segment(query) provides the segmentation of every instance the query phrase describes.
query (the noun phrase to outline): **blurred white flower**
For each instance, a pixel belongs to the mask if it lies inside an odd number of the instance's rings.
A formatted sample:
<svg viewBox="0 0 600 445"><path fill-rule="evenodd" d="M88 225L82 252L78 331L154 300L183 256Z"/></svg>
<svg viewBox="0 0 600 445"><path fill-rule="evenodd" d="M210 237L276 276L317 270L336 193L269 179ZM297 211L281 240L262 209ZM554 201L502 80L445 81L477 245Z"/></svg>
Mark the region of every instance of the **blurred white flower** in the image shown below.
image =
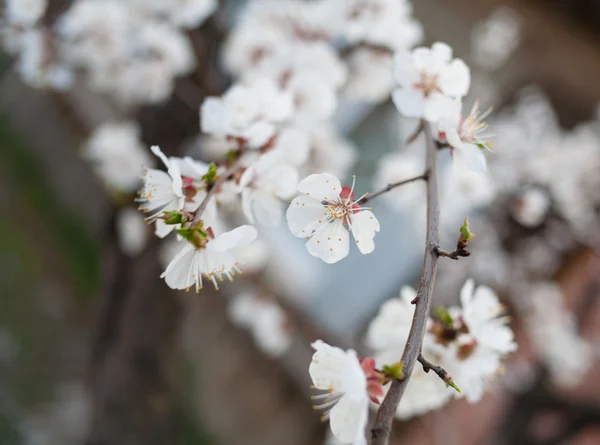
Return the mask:
<svg viewBox="0 0 600 445"><path fill-rule="evenodd" d="M74 75L70 67L56 59L56 55L48 36L42 30L36 29L31 29L24 32L19 39L19 55L17 63L17 70L21 76L22 80L34 88L49 88L61 91L66 90L72 86L74 81Z"/></svg>
<svg viewBox="0 0 600 445"><path fill-rule="evenodd" d="M5 3L4 17L7 23L11 25L32 26L43 16L46 10L48 2L47 0L7 0Z"/></svg>
<svg viewBox="0 0 600 445"><path fill-rule="evenodd" d="M345 94L349 97L375 103L379 103L388 99L394 87L395 83L392 71L393 61L392 54L388 51L369 48L358 47L348 56L347 61L349 68L349 78L344 90Z"/></svg>
<svg viewBox="0 0 600 445"><path fill-rule="evenodd" d="M539 226L544 220L551 206L550 197L546 191L537 187L530 187L523 191L515 201L511 209L511 213L517 222L525 227L531 228Z"/></svg>
<svg viewBox="0 0 600 445"><path fill-rule="evenodd" d="M341 33L350 43L365 43L377 46L385 46L393 51L409 49L421 40L423 33L422 27L412 16L412 6L408 1L402 0L325 0L336 5L336 12L341 11L342 16Z"/></svg>
<svg viewBox="0 0 600 445"><path fill-rule="evenodd" d="M521 24L516 12L512 9L504 7L499 7L493 11L487 19L475 25L471 37L474 60L480 65L489 69L497 69L504 65L517 48L520 43L520 30Z"/></svg>
<svg viewBox="0 0 600 445"><path fill-rule="evenodd" d="M371 253L375 247L373 239L380 228L379 223L371 211L359 204L360 199L354 199L353 187L342 187L340 181L331 174L312 174L298 183L298 191L302 194L292 201L286 213L289 228L295 236L309 239L306 246L310 254L328 263L335 263L346 257L349 252L349 232L351 232L361 253L366 254Z"/></svg>
<svg viewBox="0 0 600 445"><path fill-rule="evenodd" d="M309 373L316 388L327 392L322 395L312 397L316 400L323 400L322 405L316 405L315 408L326 410L323 419L329 419L331 431L337 439L348 444L363 438L368 418L369 396L367 389L367 379L355 351L351 350L344 351L339 348L329 345L318 339L311 346L316 350L309 367Z"/></svg>
<svg viewBox="0 0 600 445"><path fill-rule="evenodd" d="M375 190L381 190L389 184L401 181L422 175L425 170L423 157L419 154L412 151L395 152L384 155L378 163L373 186ZM400 210L409 210L413 213L419 213L416 209L422 205L425 191L423 183L417 182L409 183L400 187L393 189L382 195L380 199L385 200L396 207Z"/></svg>
<svg viewBox="0 0 600 445"><path fill-rule="evenodd" d="M117 232L120 250L128 256L135 257L139 255L146 245L148 240L148 228L146 223L142 214L131 207L127 207L118 212L116 219Z"/></svg>
<svg viewBox="0 0 600 445"><path fill-rule="evenodd" d="M580 336L574 314L565 308L563 295L561 290L556 284L549 282L541 282L532 285L528 297L528 309L526 313L526 326L533 343L535 351L548 368L554 382L561 386L570 387L577 385L594 364L594 353L592 344Z"/></svg>
<svg viewBox="0 0 600 445"><path fill-rule="evenodd" d="M165 212L177 212L183 209L185 201L185 197L183 193L183 182L178 164L170 161L160 150L159 146L153 146L151 151L162 160L168 172L155 169L147 169L144 174L143 179L143 187L140 192L137 201L140 202L140 209L148 214L148 220L153 221L160 217Z"/></svg>
<svg viewBox="0 0 600 445"><path fill-rule="evenodd" d="M239 187L241 191L242 207L244 214L250 223L254 223L255 217L262 225L272 225L279 222L283 211L283 200L291 198L295 194L299 179L297 170L292 166L280 163L281 154L277 152L270 152L261 156L259 160L245 170L240 179Z"/></svg>
<svg viewBox="0 0 600 445"><path fill-rule="evenodd" d="M93 162L96 173L100 176L109 187L128 192L134 191L140 183L140 177L144 171L144 166L153 166L154 162L141 142L139 136L139 126L133 122L123 122L121 123L106 123L98 126L84 148L83 156Z"/></svg>
<svg viewBox="0 0 600 445"><path fill-rule="evenodd" d="M396 54L394 60L394 76L399 85L392 95L395 105L402 114L408 117L424 118L431 122L436 122L442 118L455 115L456 104L452 99L461 98L467 94L470 83L470 70L461 59L452 59L452 50L447 44L438 42L430 48L421 47L416 49L411 53L407 51L401 51Z"/></svg>
<svg viewBox="0 0 600 445"><path fill-rule="evenodd" d="M191 243L186 243L182 249L176 255L161 276L169 287L173 289L186 289L187 292L194 285L197 293L203 286L202 276L212 281L216 289L220 289L216 280L223 281L223 275L232 281L235 274L241 271L234 256L230 253L233 249L247 245L256 239L257 235L256 229L252 226L244 225L214 238L209 234L202 245L195 246Z"/></svg>
<svg viewBox="0 0 600 445"><path fill-rule="evenodd" d="M270 299L264 298L260 298L253 293L248 292L239 295L234 298L229 305L228 309L228 313L234 324L250 330L257 345L266 355L273 357L278 357L284 354L290 347L292 339L287 324L287 316L280 306Z"/></svg>
<svg viewBox="0 0 600 445"><path fill-rule="evenodd" d="M343 177L347 175L348 171L354 164L357 158L357 150L350 140L344 138L333 126L324 125L316 129L311 130L311 145L312 149L306 166L306 170L311 172L328 173L338 177Z"/></svg>
<svg viewBox="0 0 600 445"><path fill-rule="evenodd" d="M282 92L272 80L262 79L249 86L241 85L234 85L221 97L208 97L201 106L201 127L203 132L215 135L236 137L245 140L250 148L259 148L268 143L277 131L277 124L289 119L294 111L291 94Z"/></svg>
<svg viewBox="0 0 600 445"><path fill-rule="evenodd" d="M189 28L196 28L210 16L216 9L218 5L218 0L130 0L134 7L139 8L155 15L157 19L165 18L172 24L178 27Z"/></svg>

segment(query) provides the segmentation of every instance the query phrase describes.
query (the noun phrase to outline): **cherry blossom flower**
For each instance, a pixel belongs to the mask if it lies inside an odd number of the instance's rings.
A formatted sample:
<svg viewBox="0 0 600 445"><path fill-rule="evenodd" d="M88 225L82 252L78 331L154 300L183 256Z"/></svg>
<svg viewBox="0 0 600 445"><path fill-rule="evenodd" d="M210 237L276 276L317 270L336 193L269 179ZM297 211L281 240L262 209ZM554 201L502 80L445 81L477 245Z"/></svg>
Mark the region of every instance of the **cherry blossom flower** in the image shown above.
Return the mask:
<svg viewBox="0 0 600 445"><path fill-rule="evenodd" d="M408 117L424 118L431 122L436 122L443 117L452 116L455 108L452 99L463 97L467 94L470 82L470 74L469 69L461 59L452 59L452 50L447 44L438 42L433 44L432 49L421 47L416 49L411 53L404 51L396 53L394 63L394 76L399 85L392 95L395 105L402 114Z"/></svg>
<svg viewBox="0 0 600 445"><path fill-rule="evenodd" d="M485 133L489 125L483 120L492 112L492 107L481 115L479 109L479 101L475 101L472 109L469 115L464 119L460 113L461 103L460 99L453 102L453 111L439 122L438 129L441 139L450 145L455 165L463 166L469 169L481 172L485 172L487 169L485 157L483 153L483 149L491 149L491 143L486 140L496 135L490 133Z"/></svg>
<svg viewBox="0 0 600 445"><path fill-rule="evenodd" d="M255 163L244 171L240 179L240 186L242 201L242 210L250 223L254 223L254 215L261 224L272 225L280 220L283 210L281 200L288 199L295 194L299 179L297 170L292 166L278 163L280 156L279 152L271 152L264 155Z"/></svg>
<svg viewBox="0 0 600 445"><path fill-rule="evenodd" d="M370 396L368 390L368 384L367 377L354 350L344 350L329 345L318 339L311 346L316 350L309 367L309 373L315 387L328 392L321 395L313 396L313 400L318 400L322 403L313 407L317 409L325 410L322 420L329 419L331 431L337 439L348 444L363 437L368 418L368 412Z"/></svg>
<svg viewBox="0 0 600 445"><path fill-rule="evenodd" d="M475 289L474 280L470 279L465 282L460 294L462 309L462 319L467 327L471 336L476 340L479 346L490 348L500 354L504 354L515 351L518 347L514 341L514 334L510 327L506 326L508 319L504 316L505 310L499 301L495 293L487 286L480 286Z"/></svg>
<svg viewBox="0 0 600 445"><path fill-rule="evenodd" d="M359 203L362 198L355 199L353 191L354 183L352 187L342 187L340 181L335 177L327 173L310 175L298 184L298 190L302 195L295 198L290 205L287 211L288 226L293 234L298 237L304 237L309 240L306 245L310 254L328 263L335 263L346 257L349 252L349 235L351 231L361 253L366 254L371 253L375 247L373 238L380 228L379 222L368 208L361 207Z"/></svg>
<svg viewBox="0 0 600 445"><path fill-rule="evenodd" d="M83 157L91 161L94 165L94 170L104 181L109 187L127 192L133 191L140 185L139 176L143 174L143 166L150 166L154 164L153 159L148 155L147 150L140 141L139 134L140 130L137 124L133 122L124 122L120 123L106 123L97 127L83 150Z"/></svg>
<svg viewBox="0 0 600 445"><path fill-rule="evenodd" d="M30 26L35 25L38 20L43 16L46 10L48 2L47 0L7 0L5 3L5 19L9 24L25 26Z"/></svg>
<svg viewBox="0 0 600 445"><path fill-rule="evenodd" d="M130 207L126 207L118 212L116 219L117 232L119 247L123 253L130 257L136 257L142 252L148 241L148 234L147 225L141 213Z"/></svg>
<svg viewBox="0 0 600 445"><path fill-rule="evenodd" d="M188 242L175 256L160 277L165 279L166 284L173 289L186 289L187 292L194 285L197 293L203 286L202 276L212 281L216 289L220 289L216 280L223 281L223 275L232 281L236 273L241 273L238 263L231 252L235 248L247 245L256 239L257 233L255 227L244 225L215 237L211 235L212 231L208 230L203 241L197 245Z"/></svg>
<svg viewBox="0 0 600 445"><path fill-rule="evenodd" d="M203 132L218 135L240 138L244 140L250 148L261 148L274 136L277 129L276 124L281 123L291 117L293 110L292 98L290 94L282 92L272 80L262 79L249 86L241 85L234 85L220 98L210 97L205 100L201 107L201 126Z"/></svg>
<svg viewBox="0 0 600 445"><path fill-rule="evenodd" d="M159 146L153 146L151 149L153 153L161 159L167 169L167 172L155 169L147 169L143 177L144 184L137 200L140 204L140 209L147 213L149 221L154 221L165 212L177 212L184 208L185 196L183 192L183 182L178 164L170 161L160 150Z"/></svg>
<svg viewBox="0 0 600 445"><path fill-rule="evenodd" d="M273 357L278 357L282 355L289 349L292 339L287 324L287 315L279 305L270 298L260 298L254 293L250 292L246 292L235 297L229 305L228 309L228 313L232 321L237 325L245 328L251 331L257 346L267 355Z"/></svg>
<svg viewBox="0 0 600 445"><path fill-rule="evenodd" d="M411 304L416 295L416 291L407 285L401 289L400 297L389 300L383 304L378 313L369 325L365 339L366 345L374 351L374 358L379 365L391 365L399 361L402 352L406 345L412 322L415 305ZM433 374L428 374L423 371L421 365L417 363L413 369L409 382L396 412L396 417L402 419L409 418L439 408L448 402L453 396L453 391L448 389L443 381ZM422 350L423 354L435 363L444 366L444 355L440 354L439 347L434 344L434 338L430 333L426 332Z"/></svg>
<svg viewBox="0 0 600 445"><path fill-rule="evenodd" d="M390 94L394 87L395 83L392 72L393 60L392 54L387 51L359 47L353 51L347 58L347 62L349 66L349 78L344 90L348 97L375 103L383 102L389 98Z"/></svg>
<svg viewBox="0 0 600 445"><path fill-rule="evenodd" d="M538 187L530 187L521 192L511 209L511 214L519 224L525 227L531 228L539 226L545 219L551 206L551 201L548 192Z"/></svg>
<svg viewBox="0 0 600 445"><path fill-rule="evenodd" d="M140 8L154 14L158 18L167 18L169 22L178 27L189 28L196 28L210 15L214 12L218 5L217 0L132 0L135 7Z"/></svg>

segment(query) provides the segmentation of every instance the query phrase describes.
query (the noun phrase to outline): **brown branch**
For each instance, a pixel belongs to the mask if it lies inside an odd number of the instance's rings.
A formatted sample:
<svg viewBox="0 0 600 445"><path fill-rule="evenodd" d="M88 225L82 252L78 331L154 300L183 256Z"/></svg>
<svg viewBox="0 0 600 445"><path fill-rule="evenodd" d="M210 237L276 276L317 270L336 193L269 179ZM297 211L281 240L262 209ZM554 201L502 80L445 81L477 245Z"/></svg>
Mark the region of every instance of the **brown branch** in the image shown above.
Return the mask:
<svg viewBox="0 0 600 445"><path fill-rule="evenodd" d="M436 246L435 251L438 256L445 257L455 260L457 260L461 257L466 257L470 256L470 252L464 249L457 248L457 249L451 252L445 251Z"/></svg>
<svg viewBox="0 0 600 445"><path fill-rule="evenodd" d="M407 138L406 143L408 145L413 143L423 131L424 129L424 122L422 119L414 132Z"/></svg>
<svg viewBox="0 0 600 445"><path fill-rule="evenodd" d="M379 196L390 191L395 188L402 186L409 183L415 182L421 180L427 180L430 172L426 172L422 174L422 175L394 183L390 183L384 188L372 194L366 194L361 200L357 201L359 204L368 202L374 198Z"/></svg>
<svg viewBox="0 0 600 445"><path fill-rule="evenodd" d="M398 406L420 353L430 308L432 290L433 290L439 256L435 253L435 249L439 244L439 219L440 214L438 190L438 150L432 135L429 123L423 123L427 142L426 153L426 168L429 173L427 181L427 226L426 243L422 273L415 300L416 306L408 339L402 356L404 379L393 381L387 394L381 404L371 431L371 445L388 445L393 420Z"/></svg>
<svg viewBox="0 0 600 445"><path fill-rule="evenodd" d="M196 211L191 226L194 226L199 223L204 212L210 201L213 197L217 191L219 186L226 180L239 168L236 162L234 165L228 168L223 174L218 176L216 180L210 185L208 189L207 194Z"/></svg>
<svg viewBox="0 0 600 445"><path fill-rule="evenodd" d="M450 374L443 368L439 366L433 364L424 358L422 354L419 354L418 359L419 363L421 363L424 372L427 373L431 370L438 375L441 380L443 380L448 386L452 382L452 378Z"/></svg>

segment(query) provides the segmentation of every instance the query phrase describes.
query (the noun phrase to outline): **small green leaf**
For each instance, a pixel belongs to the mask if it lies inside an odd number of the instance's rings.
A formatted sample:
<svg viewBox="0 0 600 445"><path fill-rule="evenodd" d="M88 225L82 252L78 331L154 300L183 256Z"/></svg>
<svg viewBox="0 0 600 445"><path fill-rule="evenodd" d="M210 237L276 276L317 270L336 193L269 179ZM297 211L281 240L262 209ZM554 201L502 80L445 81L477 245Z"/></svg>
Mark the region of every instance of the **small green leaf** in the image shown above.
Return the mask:
<svg viewBox="0 0 600 445"><path fill-rule="evenodd" d="M238 154L238 150L236 150L232 149L227 152L225 156L226 160L233 162L233 161L237 160Z"/></svg>
<svg viewBox="0 0 600 445"><path fill-rule="evenodd" d="M466 217L463 224L460 228L460 241L467 242L471 239L475 237L475 234L470 231L468 217Z"/></svg>
<svg viewBox="0 0 600 445"><path fill-rule="evenodd" d="M167 211L163 213L163 217L162 219L164 220L166 224L172 225L177 224L182 224L186 221L186 217L180 212L171 211Z"/></svg>
<svg viewBox="0 0 600 445"><path fill-rule="evenodd" d="M455 324L453 318L449 312L446 308L442 306L437 306L434 313L435 318L439 320L447 326L451 327Z"/></svg>
<svg viewBox="0 0 600 445"><path fill-rule="evenodd" d="M384 365L382 370L385 375L401 380L404 379L403 366L403 362L401 361L391 365Z"/></svg>
<svg viewBox="0 0 600 445"><path fill-rule="evenodd" d="M455 383L453 379L448 380L450 381L446 381L446 387L451 387L456 390L460 395L461 391L457 384Z"/></svg>
<svg viewBox="0 0 600 445"><path fill-rule="evenodd" d="M208 172L204 175L203 174L202 178L207 184L211 184L215 182L217 174L217 170L216 165L215 163L211 163L209 166Z"/></svg>

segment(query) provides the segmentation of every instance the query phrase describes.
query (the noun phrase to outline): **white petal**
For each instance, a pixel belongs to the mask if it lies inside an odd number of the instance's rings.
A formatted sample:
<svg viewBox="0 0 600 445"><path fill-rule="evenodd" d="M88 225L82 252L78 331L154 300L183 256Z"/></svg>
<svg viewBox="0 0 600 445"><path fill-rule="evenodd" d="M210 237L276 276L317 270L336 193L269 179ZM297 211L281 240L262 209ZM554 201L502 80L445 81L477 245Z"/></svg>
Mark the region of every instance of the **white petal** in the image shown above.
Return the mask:
<svg viewBox="0 0 600 445"><path fill-rule="evenodd" d="M193 268L197 252L193 245L185 242L185 246L180 250L167 267L165 271L161 274L161 278L164 278L167 285L173 289L186 289L192 286L195 282Z"/></svg>
<svg viewBox="0 0 600 445"><path fill-rule="evenodd" d="M178 163L170 163L168 170L168 172L171 177L173 182L172 185L173 191L175 195L181 198L184 198L182 187L183 189L183 183ZM183 207L183 199L180 203L181 206L179 210Z"/></svg>
<svg viewBox="0 0 600 445"><path fill-rule="evenodd" d="M435 56L436 60L438 60L442 63L449 63L452 58L452 48L447 44L443 42L437 42L432 45L431 49Z"/></svg>
<svg viewBox="0 0 600 445"><path fill-rule="evenodd" d="M317 231L309 240L306 245L308 252L312 255L330 264L336 263L347 256L349 252L349 235L341 220L337 220L332 223L325 224L325 227Z"/></svg>
<svg viewBox="0 0 600 445"><path fill-rule="evenodd" d="M162 239L163 238L164 238L172 232L178 225L172 224L166 224L164 220L160 218L155 221L155 235Z"/></svg>
<svg viewBox="0 0 600 445"><path fill-rule="evenodd" d="M276 130L276 126L270 122L264 121L259 121L248 128L243 134L244 138L248 139L248 145L252 148L257 148L261 147L267 143L271 137L275 134Z"/></svg>
<svg viewBox="0 0 600 445"><path fill-rule="evenodd" d="M342 188L339 179L334 176L327 173L320 174L313 174L304 179L299 183L297 188L299 192L320 201L323 200L331 201L339 197Z"/></svg>
<svg viewBox="0 0 600 445"><path fill-rule="evenodd" d="M433 92L425 99L423 117L430 122L435 123L441 120L451 119L451 118L456 116L456 102L447 96L438 92Z"/></svg>
<svg viewBox="0 0 600 445"><path fill-rule="evenodd" d="M352 227L351 228L353 236L361 253L364 254L370 254L375 248L374 242L373 240L376 232L380 231L380 225L377 219L371 211L363 211L352 215L351 218Z"/></svg>
<svg viewBox="0 0 600 445"><path fill-rule="evenodd" d="M469 306L472 300L474 293L475 284L473 279L468 279L465 283L461 289L460 293L460 297L461 305L465 307Z"/></svg>
<svg viewBox="0 0 600 445"><path fill-rule="evenodd" d="M248 225L244 225L232 230L224 233L207 243L206 249L215 252L224 252L233 248L247 245L257 238L257 230L252 226Z"/></svg>
<svg viewBox="0 0 600 445"><path fill-rule="evenodd" d="M411 88L401 88L399 89L395 89L392 93L392 99L397 109L405 116L418 118L423 117L424 109L424 104L425 98L422 90Z"/></svg>
<svg viewBox="0 0 600 445"><path fill-rule="evenodd" d="M438 84L443 93L449 96L458 97L462 97L467 94L470 84L470 72L468 66L460 59L456 59L442 69L438 78Z"/></svg>
<svg viewBox="0 0 600 445"><path fill-rule="evenodd" d="M402 52L398 52L394 57L394 77L397 83L402 87L409 88L420 81L420 73L417 69L413 61L412 55L408 52L404 51Z"/></svg>
<svg viewBox="0 0 600 445"><path fill-rule="evenodd" d="M282 213L282 205L280 200L273 194L265 190L256 190L253 195L253 208L256 217L261 224L268 226L272 226L280 221Z"/></svg>
<svg viewBox="0 0 600 445"><path fill-rule="evenodd" d="M308 196L297 196L292 202L288 208L286 215L290 231L297 237L307 237L313 233L313 231L323 224L327 216L327 210L321 203Z"/></svg>
<svg viewBox="0 0 600 445"><path fill-rule="evenodd" d="M167 169L170 167L170 163L168 159L161 150L160 147L155 145L156 146L151 146L151 150L153 153L155 155L161 159Z"/></svg>
<svg viewBox="0 0 600 445"><path fill-rule="evenodd" d="M369 403L367 398L360 400L353 400L345 394L331 410L330 415L330 427L334 435L342 442L354 442L364 435L364 430L366 426L368 418L368 409Z"/></svg>
<svg viewBox="0 0 600 445"><path fill-rule="evenodd" d="M255 176L256 170L254 166L249 166L244 172L240 178L239 183L239 188L240 190L246 187L253 180Z"/></svg>
<svg viewBox="0 0 600 445"><path fill-rule="evenodd" d="M487 172L487 165L485 156L482 150L476 144L463 143L461 147L454 150L453 155L454 158L453 163L453 167L459 170L462 168L466 168L479 173L483 173Z"/></svg>
<svg viewBox="0 0 600 445"><path fill-rule="evenodd" d="M315 387L319 389L335 392L340 392L343 388L342 374L345 369L352 365L352 360L356 360L356 356L352 357L340 348L329 345L321 340L317 340L310 345L316 350L309 366L309 374Z"/></svg>
<svg viewBox="0 0 600 445"><path fill-rule="evenodd" d="M296 193L297 188L299 181L299 175L297 169L289 165L279 165L272 168L268 174L267 179L272 185L275 195L283 199L288 199Z"/></svg>
<svg viewBox="0 0 600 445"><path fill-rule="evenodd" d="M244 215L250 223L254 223L254 219L252 209L253 194L253 190L247 189L243 189L241 195L241 205Z"/></svg>

